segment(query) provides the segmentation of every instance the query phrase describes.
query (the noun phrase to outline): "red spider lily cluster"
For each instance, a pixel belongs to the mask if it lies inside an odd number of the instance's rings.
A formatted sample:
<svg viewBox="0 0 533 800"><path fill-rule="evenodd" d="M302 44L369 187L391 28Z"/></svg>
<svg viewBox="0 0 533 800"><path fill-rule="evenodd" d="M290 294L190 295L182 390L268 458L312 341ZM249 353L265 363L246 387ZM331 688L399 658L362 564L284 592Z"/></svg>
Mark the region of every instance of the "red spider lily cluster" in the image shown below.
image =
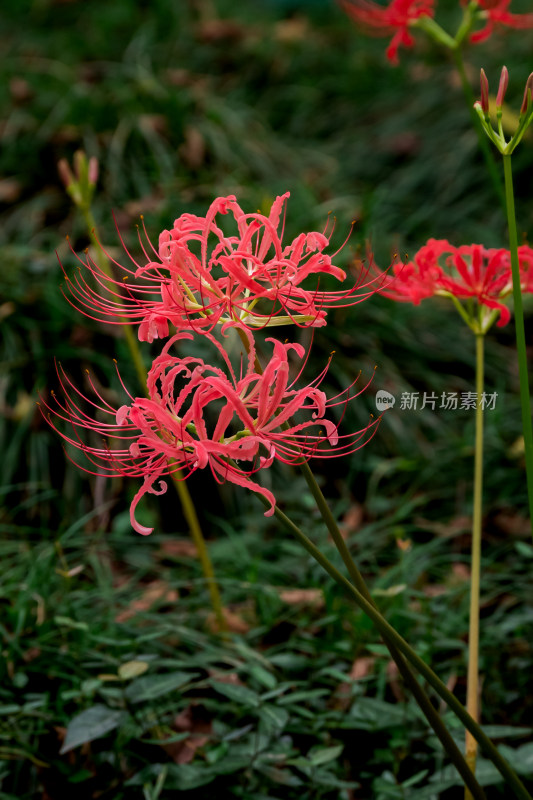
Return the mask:
<svg viewBox="0 0 533 800"><path fill-rule="evenodd" d="M133 397L121 383L130 401L117 409L108 404L89 377L94 396L87 398L59 368L61 396L53 394L53 402L45 404L51 424L69 444L83 453L90 465L81 467L94 475L140 477L144 482L131 503L131 526L142 535L152 532L135 518L136 507L145 493L160 494L166 491L165 475L184 479L198 469L209 468L216 481L228 481L261 494L270 505L267 515L274 512L275 497L252 479L253 474L277 461L295 465L313 457L328 458L354 453L372 437L380 420L372 419L366 428L351 434L338 434L338 424L327 418L328 409L344 405L360 393L352 391L354 384L331 399L319 388L330 364L312 381L299 389L296 385L303 369L290 381L290 353L307 363L303 346L267 338L273 352L263 370L259 364L255 339L257 329L290 322L303 326L325 325L326 310L336 303L353 304L366 297L353 290L332 292L303 289L302 282L313 273L325 273L343 282L347 275L323 252L330 241L325 233L305 233L283 248L280 223L288 193L276 199L268 216L244 213L233 197L217 198L204 218L185 213L159 238L159 249L144 250L146 263L128 271L129 277L142 279L134 285L113 279L88 257L85 264L93 280L82 275L67 282L69 297L90 316L121 324L139 324L139 339L167 339L147 374L146 397ZM175 344L181 350L198 335L212 345L216 366L194 355L173 355ZM235 328L247 352L235 365L221 341ZM232 213L237 232L225 234L217 217ZM87 432L106 438L102 447L86 443ZM71 423L70 433L64 433L63 423Z"/></svg>
<svg viewBox="0 0 533 800"><path fill-rule="evenodd" d="M434 17L435 0L393 0L386 6L381 6L371 0L340 0L342 7L360 27L372 34L383 36L393 35L386 52L387 58L394 64L398 64L398 53L400 46L410 47L414 46L414 39L409 29L421 16Z"/></svg>
<svg viewBox="0 0 533 800"><path fill-rule="evenodd" d="M434 19L437 0L394 0L383 6L372 0L339 0L342 7L363 30L375 35L392 37L386 52L387 58L394 64L398 64L398 52L401 45L408 48L414 46L413 27L421 27L425 19ZM475 25L479 22L481 27L470 32L469 38L472 43L479 43L487 40L498 26L504 26L520 29L533 27L533 13L518 14L509 12L510 0L460 0L463 7L469 6L472 15L470 24ZM436 26L432 32L435 38L440 38ZM441 30L448 41L453 45L453 41Z"/></svg>
<svg viewBox="0 0 533 800"><path fill-rule="evenodd" d="M469 39L474 43L482 42L488 39L492 34L496 26L501 25L517 29L529 28L533 27L533 13L518 14L512 13L508 10L512 0L478 0L479 11L478 14L479 18L485 21L484 27L472 33ZM463 0L464 6L468 0Z"/></svg>
<svg viewBox="0 0 533 800"><path fill-rule="evenodd" d="M458 301L475 301L478 310L489 309L481 327L484 333L495 317L499 315L498 326L504 326L510 321L510 311L504 300L512 292L512 278L510 252L505 249L490 249L478 244L455 247L446 240L430 239L408 263L394 262L387 286L380 291L394 300L419 304L423 299L437 295L453 298ZM533 288L533 251L528 245L518 247L522 291L531 292ZM465 315L475 323L480 323L475 309L465 308Z"/></svg>
<svg viewBox="0 0 533 800"><path fill-rule="evenodd" d="M169 337L169 325L198 332L209 332L219 325L243 325L255 329L293 323L301 327L326 325L326 311L336 304L356 304L368 295L357 292L359 285L344 291L322 291L318 288L308 290L301 285L312 274L330 275L340 281L345 281L346 273L332 263L333 256L324 253L329 244L328 231L303 233L286 246L282 244L286 193L275 201L268 216L258 213L244 213L233 196L216 198L204 218L185 213L175 221L172 229L161 232L157 249L141 242L146 262L142 265L131 259L134 268L126 268L114 262L122 276L122 281L109 277L89 256L82 262L84 269L72 280L66 276L66 292L71 302L92 318L119 324L139 324L139 340L149 341ZM221 218L232 214L234 232L224 232Z"/></svg>

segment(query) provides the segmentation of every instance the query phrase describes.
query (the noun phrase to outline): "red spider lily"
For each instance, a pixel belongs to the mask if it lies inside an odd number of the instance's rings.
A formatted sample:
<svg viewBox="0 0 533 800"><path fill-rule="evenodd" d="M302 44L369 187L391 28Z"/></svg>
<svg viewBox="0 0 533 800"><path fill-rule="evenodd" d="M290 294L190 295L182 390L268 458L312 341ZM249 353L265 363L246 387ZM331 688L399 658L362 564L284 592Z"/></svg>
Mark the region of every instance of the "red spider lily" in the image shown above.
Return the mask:
<svg viewBox="0 0 533 800"><path fill-rule="evenodd" d="M393 299L410 302L417 304L423 299L434 295L440 295L462 300L475 299L479 305L500 313L498 325L502 326L508 323L510 316L510 310L502 301L511 291L512 283L509 251L504 249L489 249L477 244L454 247L447 241L430 239L426 245L419 250L412 261L406 264L394 264L393 269L394 275L384 293ZM533 257L529 262L523 249L524 276L527 263L533 264Z"/></svg>
<svg viewBox="0 0 533 800"><path fill-rule="evenodd" d="M443 272L438 262L441 255L449 250L449 243L444 240L431 239L414 256L413 261L405 263L399 262L393 263L392 268L393 276L389 277L386 288L382 293L398 301L411 302L417 305L425 298L433 296L438 291L438 282Z"/></svg>
<svg viewBox="0 0 533 800"><path fill-rule="evenodd" d="M170 339L154 362L148 376L148 398L130 398L130 403L116 409L106 402L92 384L98 402L86 398L61 370L59 377L64 399L55 398L55 406L45 403L51 424L67 442L83 452L92 466L83 469L96 475L142 477L144 482L131 503L130 515L133 528L143 535L153 531L135 520L136 506L145 493L160 494L167 490L163 477L179 472L184 479L197 469L209 467L217 482L227 480L263 495L271 505L266 515L274 513L275 499L272 493L250 479L254 473L271 465L275 459L290 464L300 463L312 457L330 458L355 452L371 438L380 419L373 420L364 430L339 436L336 423L324 418L327 409L348 403L352 386L329 400L319 387L327 371L328 366L304 388L294 388L295 381L289 382L289 354L292 350L301 359L305 351L299 344L283 344L275 339L267 339L273 346L273 354L262 375L255 371L255 349L252 334L243 328L249 347L246 368L241 364L237 375L224 348L211 334L205 334L219 353L222 367L212 366L195 356L177 357L168 352L176 341L194 338L190 332L180 332ZM86 444L77 433L81 428L114 440L100 448ZM59 420L70 422L75 433L67 435L58 428ZM291 417L302 412L309 417L304 421L295 423ZM84 412L80 399L92 405L92 414ZM235 462L251 462L247 471ZM117 443L123 447L111 449Z"/></svg>
<svg viewBox="0 0 533 800"><path fill-rule="evenodd" d="M386 6L381 6L371 0L340 0L341 6L354 20L358 24L369 32L379 36L393 36L386 52L387 58L394 64L398 64L398 51L400 46L411 47L415 44L409 29L419 18L425 16L434 17L435 0L393 0Z"/></svg>
<svg viewBox="0 0 533 800"><path fill-rule="evenodd" d="M533 293L533 249L526 245L518 246L518 255L521 280L521 287L523 292Z"/></svg>
<svg viewBox="0 0 533 800"><path fill-rule="evenodd" d="M236 324L254 328L293 323L303 327L325 325L326 310L337 304L353 305L372 293L355 295L361 284L344 291L305 290L301 284L309 275L324 273L343 281L347 274L332 263L332 257L323 252L329 244L328 232L301 233L290 245L282 246L284 208L289 192L274 201L268 217L258 212L245 215L234 196L216 198L204 218L186 213L175 221L172 229L160 233L158 250L141 242L146 263L141 266L129 255L135 269L125 268L113 262L125 274L122 281L110 277L87 255L87 261L80 260L92 275L96 283L88 282L81 270L74 280L67 279L68 294L82 311L93 318L118 324L139 324L139 339L148 341L169 336L169 323L178 330L187 328L199 332L209 332L217 325ZM225 234L219 223L220 217L230 213L233 217L237 232ZM132 277L143 282L126 283Z"/></svg>
<svg viewBox="0 0 533 800"><path fill-rule="evenodd" d="M478 43L486 40L493 34L495 26L502 25L517 29L533 28L533 13L517 14L507 11L512 0L476 0L479 7L478 16L486 21L483 28L471 34L470 39L473 43ZM463 5L466 5L469 0L463 0Z"/></svg>

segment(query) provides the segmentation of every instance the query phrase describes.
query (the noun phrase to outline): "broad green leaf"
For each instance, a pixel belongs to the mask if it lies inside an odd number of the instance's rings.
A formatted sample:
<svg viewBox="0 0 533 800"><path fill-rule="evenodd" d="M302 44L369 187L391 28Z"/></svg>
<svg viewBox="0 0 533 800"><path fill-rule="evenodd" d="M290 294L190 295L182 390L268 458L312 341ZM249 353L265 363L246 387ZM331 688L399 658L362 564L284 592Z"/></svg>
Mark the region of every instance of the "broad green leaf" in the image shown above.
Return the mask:
<svg viewBox="0 0 533 800"><path fill-rule="evenodd" d="M268 670L259 664L252 664L249 671L251 676L253 677L268 690L274 689L277 685L277 681L274 675Z"/></svg>
<svg viewBox="0 0 533 800"><path fill-rule="evenodd" d="M494 739L508 738L526 736L530 736L533 729L526 727L522 727L506 725L484 725L482 727L483 731L489 738Z"/></svg>
<svg viewBox="0 0 533 800"><path fill-rule="evenodd" d="M20 712L23 708L17 704L7 704L0 707L0 716L5 716L16 713Z"/></svg>
<svg viewBox="0 0 533 800"><path fill-rule="evenodd" d="M298 704L302 702L329 695L332 693L327 689L315 689L313 690L293 692L293 693L279 698L278 703L280 705Z"/></svg>
<svg viewBox="0 0 533 800"><path fill-rule="evenodd" d="M289 719L289 713L285 708L281 708L273 705L265 705L260 710L259 717L266 729L266 731L272 735L279 735L284 729Z"/></svg>
<svg viewBox="0 0 533 800"><path fill-rule="evenodd" d="M400 584L381 589L379 588L374 589L373 594L377 596L388 597L393 597L403 592L407 588L407 584Z"/></svg>
<svg viewBox="0 0 533 800"><path fill-rule="evenodd" d="M214 779L217 773L211 768L204 763L198 764L168 765L167 780L165 784L165 789L174 789L180 791L187 791L211 783Z"/></svg>
<svg viewBox="0 0 533 800"><path fill-rule="evenodd" d="M476 779L481 786L486 786L495 785L502 782L503 778L492 762L487 759L482 758L478 758L476 765ZM453 765L449 765L440 772L432 776L430 780L432 784L438 784L439 788L443 785L451 786L456 785L462 785L462 780L460 776Z"/></svg>
<svg viewBox="0 0 533 800"><path fill-rule="evenodd" d="M238 772L249 767L251 762L251 758L243 756L233 755L230 754L221 759L211 766L211 770L217 774L224 774L224 775Z"/></svg>
<svg viewBox="0 0 533 800"><path fill-rule="evenodd" d="M529 742L516 748L512 748L508 746L503 745L499 748L502 754L509 762L514 769L520 774L525 775L529 775L533 773L533 742Z"/></svg>
<svg viewBox="0 0 533 800"><path fill-rule="evenodd" d="M209 683L216 691L228 698L248 708L255 708L259 707L261 703L261 699L259 695L253 691L243 686L225 683L213 680Z"/></svg>
<svg viewBox="0 0 533 800"><path fill-rule="evenodd" d="M405 725L412 716L410 707L404 707L400 705L386 702L377 698L363 697L358 697L354 703L344 721L347 722L352 721L355 726L369 731L387 730L394 725Z"/></svg>
<svg viewBox="0 0 533 800"><path fill-rule="evenodd" d="M79 622L68 617L62 616L55 616L54 621L57 625L74 629L88 631L89 627L87 623L83 622Z"/></svg>
<svg viewBox="0 0 533 800"><path fill-rule="evenodd" d="M344 749L344 745L340 744L334 746L318 749L309 754L309 759L314 766L318 766L334 760L338 758Z"/></svg>
<svg viewBox="0 0 533 800"><path fill-rule="evenodd" d="M265 764L258 763L256 768L271 781L286 786L303 786L303 781L287 769L283 769Z"/></svg>
<svg viewBox="0 0 533 800"><path fill-rule="evenodd" d="M64 754L83 744L102 737L119 726L127 715L124 711L109 708L103 705L99 704L85 710L73 718L68 725L64 742L59 755Z"/></svg>
<svg viewBox="0 0 533 800"><path fill-rule="evenodd" d="M140 677L129 684L125 691L125 695L130 702L137 703L155 699L171 693L188 683L196 677L194 674L178 671L170 673Z"/></svg>
<svg viewBox="0 0 533 800"><path fill-rule="evenodd" d="M126 782L126 786L142 785L152 780L157 779L164 768L166 771L165 790L187 791L207 784L213 781L216 776L216 772L209 766L204 763L200 764L189 764L177 765L172 763L163 765L159 763L154 763L145 767Z"/></svg>
<svg viewBox="0 0 533 800"><path fill-rule="evenodd" d="M528 543L519 541L515 543L515 548L520 555L529 558L533 558L533 546Z"/></svg>

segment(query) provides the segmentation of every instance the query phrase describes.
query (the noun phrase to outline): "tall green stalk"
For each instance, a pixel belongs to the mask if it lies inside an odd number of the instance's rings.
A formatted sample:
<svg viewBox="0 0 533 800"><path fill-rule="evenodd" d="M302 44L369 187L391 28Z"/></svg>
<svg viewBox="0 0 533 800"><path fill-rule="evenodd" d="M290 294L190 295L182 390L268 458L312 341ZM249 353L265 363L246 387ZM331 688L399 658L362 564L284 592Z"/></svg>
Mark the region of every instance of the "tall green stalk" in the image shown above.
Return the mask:
<svg viewBox="0 0 533 800"><path fill-rule="evenodd" d="M432 670L416 653L410 646L384 618L372 602L368 601L358 589L340 572L308 537L276 506L274 514L285 528L290 531L306 550L338 584L342 586L349 595L377 627L383 637L393 644L432 687L475 738L486 756L490 759L519 800L533 800L531 796L515 772L470 714ZM268 500L258 493L259 500L268 506Z"/></svg>
<svg viewBox="0 0 533 800"><path fill-rule="evenodd" d="M519 373L521 409L525 452L527 485L530 519L533 535L533 434L525 335L518 253L518 241L514 198L511 157L511 153L502 155L504 168L505 192L513 287L514 310L515 326Z"/></svg>
<svg viewBox="0 0 533 800"><path fill-rule="evenodd" d="M423 713L464 781L471 798L485 798L485 793L477 782L471 769L458 748L424 690L420 686L415 675L395 644L383 634L384 641L406 684L410 689ZM307 462L303 462L299 467L302 472L328 530L347 569L354 585L364 598L377 609L376 605L360 572L351 556L350 552L319 486Z"/></svg>
<svg viewBox="0 0 533 800"><path fill-rule="evenodd" d="M394 643L384 633L383 637L393 660L397 664L399 671L429 723L470 791L473 799L484 800L485 795L468 765L426 693L419 684L415 675ZM351 555L328 505L307 461L303 461L299 466L313 496L323 520L343 560L354 585L360 594L377 610L367 586ZM239 327L238 333L246 350L250 350L248 340ZM256 355L255 366L258 373L262 374L262 366ZM284 422L281 427L285 428L289 427L289 422Z"/></svg>
<svg viewBox="0 0 533 800"><path fill-rule="evenodd" d="M474 486L471 556L470 602L467 685L467 709L472 718L479 723L479 627L482 515L483 457L483 403L482 399L484 390L484 333L476 333L476 393L477 399L476 408L475 431ZM465 746L467 763L474 775L476 769L477 741L467 729ZM472 800L472 793L465 787L465 800Z"/></svg>

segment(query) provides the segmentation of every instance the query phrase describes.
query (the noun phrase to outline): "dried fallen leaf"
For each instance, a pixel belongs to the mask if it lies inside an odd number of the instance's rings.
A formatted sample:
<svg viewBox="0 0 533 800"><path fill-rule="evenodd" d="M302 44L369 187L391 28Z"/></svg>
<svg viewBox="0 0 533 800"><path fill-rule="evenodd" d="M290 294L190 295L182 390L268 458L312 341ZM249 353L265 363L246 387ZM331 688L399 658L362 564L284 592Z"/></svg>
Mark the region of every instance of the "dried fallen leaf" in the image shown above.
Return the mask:
<svg viewBox="0 0 533 800"><path fill-rule="evenodd" d="M325 604L325 600L323 592L321 589L314 589L284 589L280 590L279 595L280 599L285 603L289 605L296 605L301 604L306 605L310 605L317 608L322 608Z"/></svg>
<svg viewBox="0 0 533 800"><path fill-rule="evenodd" d="M455 562L452 566L452 576L450 576L450 583L456 584L465 581L469 581L471 573L468 565L461 562Z"/></svg>
<svg viewBox="0 0 533 800"><path fill-rule="evenodd" d="M251 626L241 615L226 608L222 608L222 612L225 622L225 629L230 632L243 634L248 632ZM207 624L210 630L214 632L220 632L220 625L214 614L212 613L207 616Z"/></svg>
<svg viewBox="0 0 533 800"><path fill-rule="evenodd" d="M29 663L37 658L41 655L41 649L38 647L31 647L22 654L23 660L27 663Z"/></svg>
<svg viewBox="0 0 533 800"><path fill-rule="evenodd" d="M170 539L163 542L160 547L160 551L163 555L178 558L184 557L197 558L197 548L193 541L187 539L177 540L170 540Z"/></svg>
<svg viewBox="0 0 533 800"><path fill-rule="evenodd" d="M0 321L6 318L12 314L16 311L16 307L14 303L10 301L0 304Z"/></svg>
<svg viewBox="0 0 533 800"><path fill-rule="evenodd" d="M416 517L414 521L417 526L437 535L446 538L454 537L462 533L471 532L472 521L470 516L457 516L444 523L426 519L422 517Z"/></svg>
<svg viewBox="0 0 533 800"><path fill-rule="evenodd" d="M360 527L362 523L364 514L363 508L360 504L354 503L347 511L341 522L340 528L341 536L345 539L352 533L356 532Z"/></svg>
<svg viewBox="0 0 533 800"><path fill-rule="evenodd" d="M275 27L275 35L277 40L281 42L298 42L309 38L310 34L310 28L308 20L305 17L299 16L279 21Z"/></svg>
<svg viewBox="0 0 533 800"><path fill-rule="evenodd" d="M149 669L149 665L147 662L139 660L130 660L120 665L118 669L118 676L123 680L131 680L143 674Z"/></svg>
<svg viewBox="0 0 533 800"><path fill-rule="evenodd" d="M529 521L526 517L523 517L513 513L507 513L502 511L495 516L493 520L500 530L507 534L520 537L521 536L525 537L530 535L531 529Z"/></svg>
<svg viewBox="0 0 533 800"><path fill-rule="evenodd" d="M350 681L345 681L339 684L335 691L334 696L335 708L342 711L347 711L352 703L353 693L352 682L360 680L366 677L372 672L376 658L373 656L363 656L355 659L349 673Z"/></svg>
<svg viewBox="0 0 533 800"><path fill-rule="evenodd" d="M34 92L29 83L23 78L19 76L11 78L9 85L9 92L14 103L23 104L32 99Z"/></svg>
<svg viewBox="0 0 533 800"><path fill-rule="evenodd" d="M244 684L241 680L236 672L219 672L215 670L209 670L209 676L218 682L233 685L238 685L243 686Z"/></svg>
<svg viewBox="0 0 533 800"><path fill-rule="evenodd" d="M442 584L428 584L423 587L423 591L425 596L430 597L437 597L442 595L448 593L449 589Z"/></svg>
<svg viewBox="0 0 533 800"><path fill-rule="evenodd" d="M410 539L397 538L396 543L397 547L403 552L409 552L412 548L412 540Z"/></svg>
<svg viewBox="0 0 533 800"><path fill-rule="evenodd" d="M191 736L180 742L175 742L167 745L163 744L163 748L176 764L186 764L192 761L197 750L205 745L209 740L212 730L212 723L207 711L203 706L191 704L176 717L172 726L176 732L188 732Z"/></svg>
<svg viewBox="0 0 533 800"><path fill-rule="evenodd" d="M352 680L359 680L365 677L372 672L376 658L373 656L363 656L358 658L354 661L351 669L349 675Z"/></svg>
<svg viewBox="0 0 533 800"><path fill-rule="evenodd" d="M199 23L197 27L197 34L199 39L205 42L215 42L223 40L239 40L245 37L247 31L245 26L239 22L229 19L209 19Z"/></svg>
<svg viewBox="0 0 533 800"><path fill-rule="evenodd" d="M397 664L391 660L387 663L386 672L391 690L396 700L402 704L405 700L405 696L403 688L403 685L399 679L399 672Z"/></svg>
<svg viewBox="0 0 533 800"><path fill-rule="evenodd" d="M191 169L198 169L204 163L206 150L204 137L198 129L189 125L184 129L184 142L178 149L179 154L187 166Z"/></svg>
<svg viewBox="0 0 533 800"><path fill-rule="evenodd" d="M17 179L11 178L5 178L0 181L0 202L8 204L16 201L19 197L23 188L21 183Z"/></svg>
<svg viewBox="0 0 533 800"><path fill-rule="evenodd" d="M122 611L115 617L115 621L120 623L126 621L141 612L149 609L157 602L168 604L175 603L179 598L178 592L170 587L165 581L156 580L149 584L140 597L132 602L129 607Z"/></svg>

